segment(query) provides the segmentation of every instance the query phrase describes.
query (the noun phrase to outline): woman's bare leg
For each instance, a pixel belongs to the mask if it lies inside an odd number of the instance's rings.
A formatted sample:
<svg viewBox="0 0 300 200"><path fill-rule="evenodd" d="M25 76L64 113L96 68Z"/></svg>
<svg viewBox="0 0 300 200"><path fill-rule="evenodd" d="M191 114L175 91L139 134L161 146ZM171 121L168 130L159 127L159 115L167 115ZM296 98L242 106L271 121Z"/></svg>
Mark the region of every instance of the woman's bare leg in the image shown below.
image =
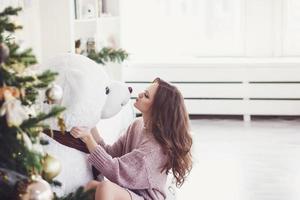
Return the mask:
<svg viewBox="0 0 300 200"><path fill-rule="evenodd" d="M97 187L100 183L99 181L91 180L93 181L89 181L84 188L85 191L93 189L96 189Z"/></svg>
<svg viewBox="0 0 300 200"><path fill-rule="evenodd" d="M95 197L96 200L131 200L131 197L128 191L125 189L116 184L109 181L101 181L103 182L98 182L99 184L97 185Z"/></svg>

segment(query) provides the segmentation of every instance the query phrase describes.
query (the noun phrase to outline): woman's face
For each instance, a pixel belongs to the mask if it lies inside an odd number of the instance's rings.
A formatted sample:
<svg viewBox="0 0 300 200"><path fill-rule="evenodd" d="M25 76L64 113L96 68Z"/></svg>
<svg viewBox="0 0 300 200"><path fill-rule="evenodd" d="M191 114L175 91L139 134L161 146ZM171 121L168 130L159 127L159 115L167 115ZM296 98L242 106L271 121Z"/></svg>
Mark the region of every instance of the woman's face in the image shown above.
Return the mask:
<svg viewBox="0 0 300 200"><path fill-rule="evenodd" d="M145 114L149 113L151 107L156 93L158 87L158 83L154 82L156 83L152 83L144 92L139 93L135 103L134 104L135 107L144 114Z"/></svg>

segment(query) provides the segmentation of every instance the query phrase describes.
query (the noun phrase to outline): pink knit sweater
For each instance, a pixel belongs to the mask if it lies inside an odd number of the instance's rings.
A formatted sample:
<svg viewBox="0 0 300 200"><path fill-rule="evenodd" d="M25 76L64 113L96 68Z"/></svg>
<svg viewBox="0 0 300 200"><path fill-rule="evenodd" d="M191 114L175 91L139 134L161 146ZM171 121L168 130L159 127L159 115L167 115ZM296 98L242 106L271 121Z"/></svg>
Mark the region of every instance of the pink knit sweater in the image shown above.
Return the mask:
<svg viewBox="0 0 300 200"><path fill-rule="evenodd" d="M143 118L137 118L129 127L124 135L123 135L112 145L107 145L102 141L97 147L88 157L89 162L99 170L109 180L143 197L147 200L161 200L166 198L165 192L165 188L167 176L166 171L160 172L168 157L164 154L160 145L155 139L152 134L146 131L144 127Z"/></svg>

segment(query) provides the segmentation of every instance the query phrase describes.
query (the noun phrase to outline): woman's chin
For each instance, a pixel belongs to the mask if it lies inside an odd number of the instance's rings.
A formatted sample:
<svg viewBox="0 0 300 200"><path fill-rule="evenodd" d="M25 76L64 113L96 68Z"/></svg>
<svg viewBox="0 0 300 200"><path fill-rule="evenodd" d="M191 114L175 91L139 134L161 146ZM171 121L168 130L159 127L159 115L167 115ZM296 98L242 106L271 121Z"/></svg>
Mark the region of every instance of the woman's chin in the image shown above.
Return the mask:
<svg viewBox="0 0 300 200"><path fill-rule="evenodd" d="M134 104L133 104L136 109L141 112L141 111L136 101Z"/></svg>

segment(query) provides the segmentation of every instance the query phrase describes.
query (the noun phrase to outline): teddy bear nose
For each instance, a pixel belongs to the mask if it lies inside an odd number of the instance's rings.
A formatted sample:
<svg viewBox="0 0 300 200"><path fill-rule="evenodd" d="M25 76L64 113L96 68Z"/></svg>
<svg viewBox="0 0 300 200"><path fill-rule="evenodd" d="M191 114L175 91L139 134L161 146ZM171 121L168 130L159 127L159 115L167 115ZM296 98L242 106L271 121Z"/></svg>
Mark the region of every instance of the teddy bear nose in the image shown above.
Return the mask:
<svg viewBox="0 0 300 200"><path fill-rule="evenodd" d="M132 87L128 87L129 92L132 93L133 90Z"/></svg>

